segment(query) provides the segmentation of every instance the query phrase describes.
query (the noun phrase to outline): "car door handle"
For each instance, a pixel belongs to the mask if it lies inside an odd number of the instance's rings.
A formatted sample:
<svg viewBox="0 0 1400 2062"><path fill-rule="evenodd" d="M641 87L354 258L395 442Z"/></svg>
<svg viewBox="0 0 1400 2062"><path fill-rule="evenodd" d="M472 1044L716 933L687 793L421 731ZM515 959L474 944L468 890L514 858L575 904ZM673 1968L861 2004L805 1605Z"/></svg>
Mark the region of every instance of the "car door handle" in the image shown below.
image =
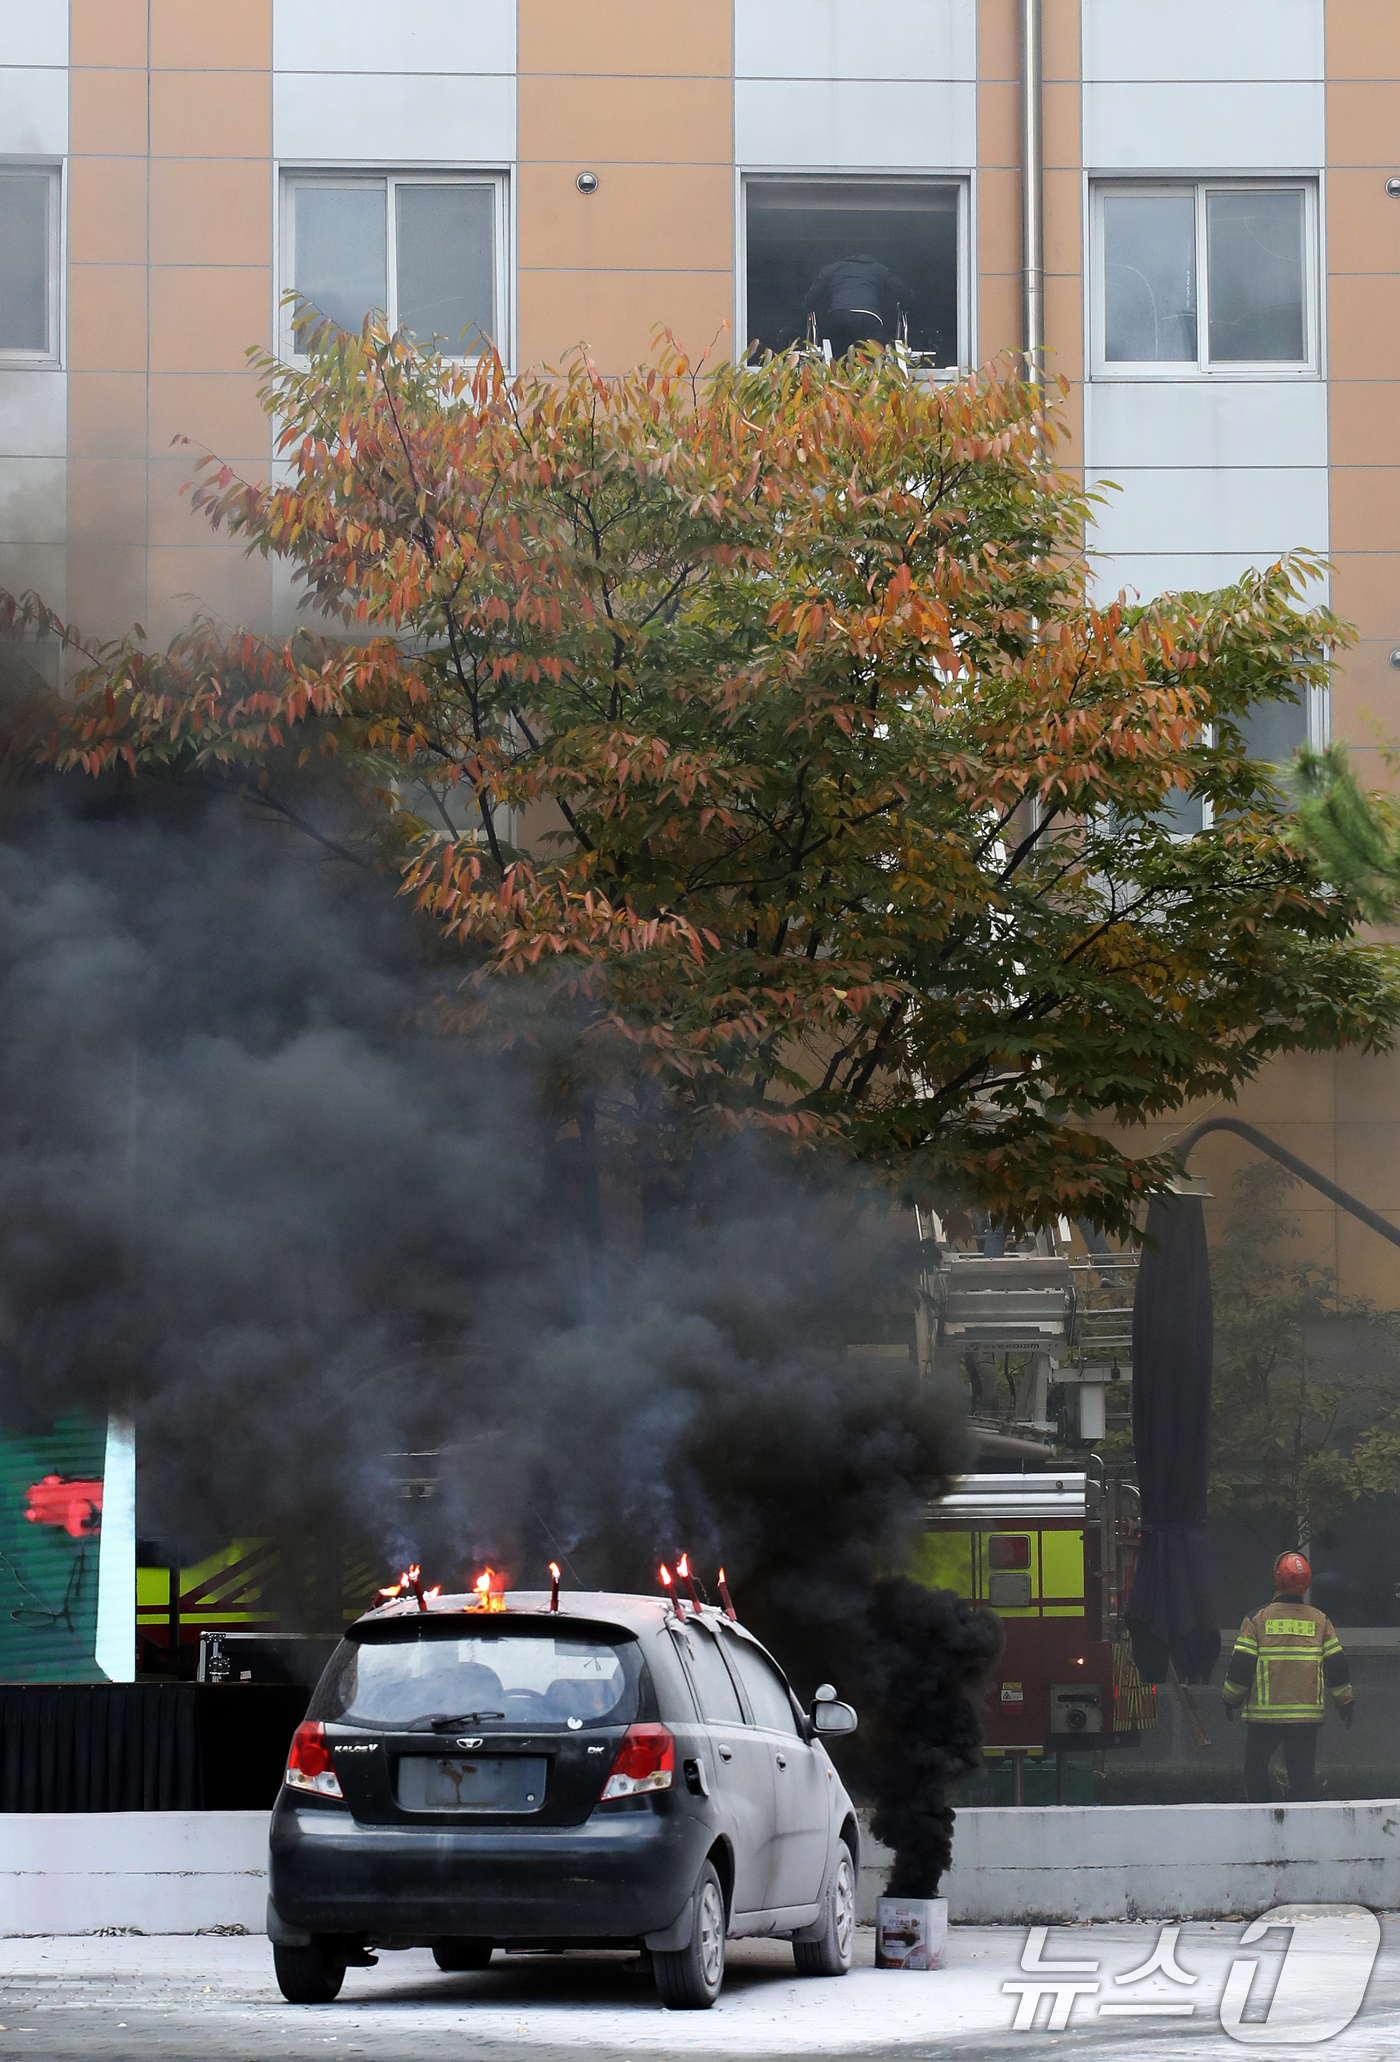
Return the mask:
<svg viewBox="0 0 1400 2062"><path fill-rule="evenodd" d="M787 1763L786 1757L779 1752L776 1756L777 1764L779 1768L787 1768Z"/></svg>
<svg viewBox="0 0 1400 2062"><path fill-rule="evenodd" d="M732 1749L722 1745L718 1747L718 1752L721 1759L727 1762L732 1761L733 1757Z"/></svg>

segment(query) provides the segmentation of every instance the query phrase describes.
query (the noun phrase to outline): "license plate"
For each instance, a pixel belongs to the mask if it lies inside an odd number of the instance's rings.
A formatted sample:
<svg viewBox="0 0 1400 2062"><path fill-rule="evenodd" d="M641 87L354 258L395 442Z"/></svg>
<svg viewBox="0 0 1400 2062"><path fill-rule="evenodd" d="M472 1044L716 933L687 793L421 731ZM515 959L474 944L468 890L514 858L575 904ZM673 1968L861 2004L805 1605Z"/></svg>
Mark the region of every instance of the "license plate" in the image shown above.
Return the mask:
<svg viewBox="0 0 1400 2062"><path fill-rule="evenodd" d="M544 1799L547 1764L545 1757L512 1756L480 1757L413 1755L398 1759L397 1796L400 1807L412 1811L460 1811L528 1812L541 1808Z"/></svg>

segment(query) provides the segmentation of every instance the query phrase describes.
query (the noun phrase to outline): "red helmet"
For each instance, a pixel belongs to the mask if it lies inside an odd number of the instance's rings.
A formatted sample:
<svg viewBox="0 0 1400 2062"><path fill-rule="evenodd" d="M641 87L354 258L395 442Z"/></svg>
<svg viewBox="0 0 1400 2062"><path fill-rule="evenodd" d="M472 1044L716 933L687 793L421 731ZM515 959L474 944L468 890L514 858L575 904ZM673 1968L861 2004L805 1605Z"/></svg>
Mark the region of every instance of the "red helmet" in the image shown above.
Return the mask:
<svg viewBox="0 0 1400 2062"><path fill-rule="evenodd" d="M1306 1558L1299 1552L1285 1552L1278 1557L1274 1565L1274 1579L1277 1591L1285 1595L1303 1597L1311 1585L1312 1571Z"/></svg>

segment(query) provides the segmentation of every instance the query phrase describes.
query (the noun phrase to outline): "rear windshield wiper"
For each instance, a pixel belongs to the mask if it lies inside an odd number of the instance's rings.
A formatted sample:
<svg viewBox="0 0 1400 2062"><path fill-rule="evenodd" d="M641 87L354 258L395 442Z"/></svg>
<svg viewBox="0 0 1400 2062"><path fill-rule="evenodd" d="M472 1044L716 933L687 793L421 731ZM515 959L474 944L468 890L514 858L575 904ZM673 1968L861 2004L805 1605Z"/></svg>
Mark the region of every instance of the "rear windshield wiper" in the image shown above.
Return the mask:
<svg viewBox="0 0 1400 2062"><path fill-rule="evenodd" d="M493 1710L480 1710L459 1714L438 1714L432 1715L418 1723L434 1731L449 1730L457 1726L486 1720L503 1719L506 1715L503 1711Z"/></svg>

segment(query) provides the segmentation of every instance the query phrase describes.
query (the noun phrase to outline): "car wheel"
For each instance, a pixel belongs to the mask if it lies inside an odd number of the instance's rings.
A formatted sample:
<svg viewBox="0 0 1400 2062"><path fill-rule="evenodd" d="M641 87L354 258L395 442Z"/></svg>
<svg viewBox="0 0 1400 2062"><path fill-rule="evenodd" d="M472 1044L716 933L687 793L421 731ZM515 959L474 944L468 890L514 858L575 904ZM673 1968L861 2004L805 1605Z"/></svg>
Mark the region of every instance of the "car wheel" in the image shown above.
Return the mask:
<svg viewBox="0 0 1400 2062"><path fill-rule="evenodd" d="M485 1969L490 1964L493 1949L491 1941L472 1938L444 1938L433 1945L432 1952L438 1968L444 1972L455 1973Z"/></svg>
<svg viewBox="0 0 1400 2062"><path fill-rule="evenodd" d="M794 1960L798 1974L810 1976L840 1976L848 1972L852 1964L854 1943L856 1872L850 1849L843 1839L838 1845L837 1860L825 1902L822 1933L817 1939L793 1941Z"/></svg>
<svg viewBox="0 0 1400 2062"><path fill-rule="evenodd" d="M652 1962L656 1985L662 2004L671 2009L694 2010L711 2008L720 1993L724 1975L726 1920L723 1891L714 1865L707 1861L702 1869L695 1895L692 1935L688 1945L679 1951L653 1951Z"/></svg>
<svg viewBox="0 0 1400 2062"><path fill-rule="evenodd" d="M328 2004L334 2001L341 1990L347 1967L347 1957L344 1949L323 1938L313 1938L308 1946L273 1946L275 1978L284 1999L293 2004Z"/></svg>

